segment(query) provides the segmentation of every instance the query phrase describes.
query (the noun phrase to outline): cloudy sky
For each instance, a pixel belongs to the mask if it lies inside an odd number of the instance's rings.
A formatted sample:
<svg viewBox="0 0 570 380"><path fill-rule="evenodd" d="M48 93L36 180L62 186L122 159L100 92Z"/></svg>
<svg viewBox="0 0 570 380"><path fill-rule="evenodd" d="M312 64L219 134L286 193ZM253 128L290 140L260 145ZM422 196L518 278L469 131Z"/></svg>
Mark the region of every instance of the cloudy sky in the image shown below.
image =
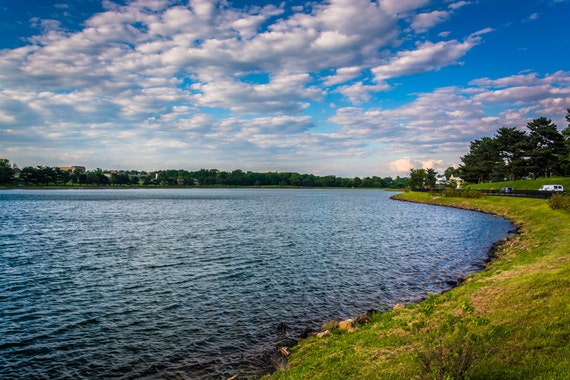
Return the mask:
<svg viewBox="0 0 570 380"><path fill-rule="evenodd" d="M19 166L38 165L59 166L82 165L90 169L185 169L216 168L221 170L288 171L347 177L408 175L410 168L429 167L441 170L460 163L460 157L469 151L469 141L492 134L502 126L522 127L538 116L550 117L562 130L566 108L570 107L570 40L567 26L570 0L332 0L328 1L152 0L0 0L0 156Z"/></svg>

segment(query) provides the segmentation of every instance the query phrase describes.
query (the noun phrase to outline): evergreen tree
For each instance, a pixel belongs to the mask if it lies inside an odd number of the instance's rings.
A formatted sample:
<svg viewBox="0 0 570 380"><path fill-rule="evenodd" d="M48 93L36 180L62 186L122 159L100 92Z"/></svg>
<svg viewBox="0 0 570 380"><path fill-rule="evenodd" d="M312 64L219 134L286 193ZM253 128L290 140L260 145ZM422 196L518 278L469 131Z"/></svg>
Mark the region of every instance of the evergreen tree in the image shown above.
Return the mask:
<svg viewBox="0 0 570 380"><path fill-rule="evenodd" d="M563 138L564 144L565 153L561 159L562 163L561 167L563 174L567 176L570 175L570 108L568 108L565 118L569 125L564 129L563 129L561 133Z"/></svg>
<svg viewBox="0 0 570 380"><path fill-rule="evenodd" d="M490 179L491 175L498 165L501 165L502 161L495 139L488 137L483 137L482 139L471 142L470 147L470 151L465 156L461 157L462 165L459 166L464 180L468 182L482 183Z"/></svg>
<svg viewBox="0 0 570 380"><path fill-rule="evenodd" d="M556 125L549 119L541 117L528 123L527 126L530 131L529 140L532 148L529 152L531 165L530 170L537 176L543 173L545 177L556 175L560 175L562 171L562 160L565 155L564 137L558 130Z"/></svg>
<svg viewBox="0 0 570 380"><path fill-rule="evenodd" d="M503 127L498 130L495 135L495 140L499 154L503 161L504 165L504 172L500 176L513 181L529 174L529 161L527 156L527 152L530 148L528 135L523 131L513 128Z"/></svg>

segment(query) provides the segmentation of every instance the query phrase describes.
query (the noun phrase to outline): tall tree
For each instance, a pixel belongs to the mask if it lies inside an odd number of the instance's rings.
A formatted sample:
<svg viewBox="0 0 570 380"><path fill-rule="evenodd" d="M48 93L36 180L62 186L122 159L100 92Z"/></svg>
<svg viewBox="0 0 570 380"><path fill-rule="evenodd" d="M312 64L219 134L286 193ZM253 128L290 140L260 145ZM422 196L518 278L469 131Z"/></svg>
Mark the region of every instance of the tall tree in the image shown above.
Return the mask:
<svg viewBox="0 0 570 380"><path fill-rule="evenodd" d="M531 170L537 175L544 173L545 177L552 175L560 175L562 170L561 164L561 160L565 152L564 139L562 134L558 130L556 125L549 119L541 117L528 123L527 126L530 131L529 138L532 149L528 152L531 159Z"/></svg>
<svg viewBox="0 0 570 380"><path fill-rule="evenodd" d="M527 156L527 152L529 148L529 140L528 136L525 132L513 127L502 127L496 132L495 137L496 144L499 151L499 155L503 159L505 172L503 176L513 181L524 176L528 175L528 169L529 161Z"/></svg>
<svg viewBox="0 0 570 380"><path fill-rule="evenodd" d="M479 140L475 140L470 143L470 151L465 156L461 157L462 164L459 166L464 180L468 182L474 182L481 183L488 180L496 166L503 162L495 140L489 137L484 137Z"/></svg>
<svg viewBox="0 0 570 380"><path fill-rule="evenodd" d="M565 118L568 123L567 127L561 131L563 138L565 150L565 157L562 158L562 165L563 175L570 175L570 108L567 108L567 113Z"/></svg>

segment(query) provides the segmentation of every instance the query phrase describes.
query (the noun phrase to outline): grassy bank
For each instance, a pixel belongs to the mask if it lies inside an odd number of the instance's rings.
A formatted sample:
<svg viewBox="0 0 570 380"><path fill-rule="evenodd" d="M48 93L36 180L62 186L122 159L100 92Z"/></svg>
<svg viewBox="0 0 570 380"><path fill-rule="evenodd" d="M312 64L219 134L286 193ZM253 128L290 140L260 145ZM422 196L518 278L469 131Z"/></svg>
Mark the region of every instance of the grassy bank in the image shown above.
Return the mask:
<svg viewBox="0 0 570 380"><path fill-rule="evenodd" d="M559 184L564 186L564 188L567 192L570 191L570 177L553 177L551 178L538 178L534 180L531 179L527 180L507 181L477 184L471 184L466 186L465 188L486 190L493 189L499 190L503 187L511 187L517 190L538 190L542 185L555 184Z"/></svg>
<svg viewBox="0 0 570 380"><path fill-rule="evenodd" d="M505 241L496 249L495 258L484 271L468 276L462 285L442 295L430 295L423 303L396 308L391 312L374 314L372 320L350 332L336 328L321 337L311 337L292 348L287 370L275 372L269 379L407 379L411 378L450 379L459 378L482 379L570 379L570 212L550 210L545 200L497 197L480 199L440 198L421 193L402 193L397 198L404 200L437 204L479 210L507 217L520 227L520 233Z"/></svg>

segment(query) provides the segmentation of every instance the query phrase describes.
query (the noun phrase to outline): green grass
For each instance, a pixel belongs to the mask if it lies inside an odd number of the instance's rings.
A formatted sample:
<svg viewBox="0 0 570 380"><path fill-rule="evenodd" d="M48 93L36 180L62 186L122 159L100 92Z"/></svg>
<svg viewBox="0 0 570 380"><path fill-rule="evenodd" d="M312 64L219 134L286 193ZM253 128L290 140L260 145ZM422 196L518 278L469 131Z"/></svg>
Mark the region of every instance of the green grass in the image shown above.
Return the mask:
<svg viewBox="0 0 570 380"><path fill-rule="evenodd" d="M311 337L292 348L288 370L274 372L269 379L422 379L455 378L486 379L570 379L570 212L549 209L546 200L503 197L489 197L480 199L447 198L412 192L399 194L398 199L473 209L508 217L519 227L520 233L504 241L496 251L496 258L482 272L468 276L462 285L442 295L433 295L423 302L390 312L376 314L370 323L361 326L354 332L336 330L324 337ZM457 374L451 366L458 363L459 358L467 358L473 362L463 373ZM422 365L421 359L427 359L431 366Z"/></svg>
<svg viewBox="0 0 570 380"><path fill-rule="evenodd" d="M465 188L486 190L493 189L499 190L503 187L511 187L516 190L538 190L542 185L553 184L559 184L564 186L565 191L570 191L570 177L553 177L551 178L538 178L535 180L528 180L508 181L466 185Z"/></svg>

